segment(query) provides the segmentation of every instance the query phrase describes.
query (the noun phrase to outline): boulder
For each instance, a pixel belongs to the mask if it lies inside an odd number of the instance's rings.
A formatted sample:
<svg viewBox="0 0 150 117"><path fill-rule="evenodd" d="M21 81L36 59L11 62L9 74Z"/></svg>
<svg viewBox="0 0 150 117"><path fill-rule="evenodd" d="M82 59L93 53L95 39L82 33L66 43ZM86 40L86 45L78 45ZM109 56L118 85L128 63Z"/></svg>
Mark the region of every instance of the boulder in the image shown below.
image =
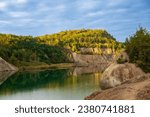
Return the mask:
<svg viewBox="0 0 150 117"><path fill-rule="evenodd" d="M150 74L142 74L144 75L140 75L133 78L123 83L123 84L116 87L100 91L97 91L93 93L89 96L85 97L86 100L150 100Z"/></svg>
<svg viewBox="0 0 150 117"><path fill-rule="evenodd" d="M121 84L126 81L138 76L144 74L144 73L140 68L136 67L136 65L128 63L122 64L120 64L114 63L110 65L104 72L100 81L100 85L102 89L105 89L114 87Z"/></svg>
<svg viewBox="0 0 150 117"><path fill-rule="evenodd" d="M0 72L7 71L17 71L18 69L18 68L10 64L4 60L0 57Z"/></svg>

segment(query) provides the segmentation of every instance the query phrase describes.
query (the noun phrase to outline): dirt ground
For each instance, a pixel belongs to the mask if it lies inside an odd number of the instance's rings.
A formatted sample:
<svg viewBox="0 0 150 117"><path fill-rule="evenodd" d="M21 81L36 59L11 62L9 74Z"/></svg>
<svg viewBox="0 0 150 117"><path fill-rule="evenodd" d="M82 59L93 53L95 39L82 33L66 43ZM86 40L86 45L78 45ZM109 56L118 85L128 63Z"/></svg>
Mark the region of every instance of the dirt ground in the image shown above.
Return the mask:
<svg viewBox="0 0 150 117"><path fill-rule="evenodd" d="M86 97L84 98L87 100L150 100L150 72L149 74L145 74L134 78L123 83L123 84L116 87L104 90L98 91L97 91Z"/></svg>

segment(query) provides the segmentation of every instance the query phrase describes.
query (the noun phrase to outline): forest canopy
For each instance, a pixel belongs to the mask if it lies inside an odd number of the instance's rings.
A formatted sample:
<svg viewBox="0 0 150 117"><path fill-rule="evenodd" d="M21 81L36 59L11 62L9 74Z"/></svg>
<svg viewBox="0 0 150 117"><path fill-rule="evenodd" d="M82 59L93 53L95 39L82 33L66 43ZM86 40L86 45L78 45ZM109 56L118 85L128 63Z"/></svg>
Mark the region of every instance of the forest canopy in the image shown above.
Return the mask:
<svg viewBox="0 0 150 117"><path fill-rule="evenodd" d="M94 30L90 29L84 29L80 30L76 30L62 31L62 32L50 35L39 36L38 38L39 38L41 43L45 43L51 45L56 45L72 50L74 52L80 52L80 48L84 47L87 48L109 48L113 49L118 50L123 47L122 43L117 42L116 39L105 30L101 30L97 29Z"/></svg>
<svg viewBox="0 0 150 117"><path fill-rule="evenodd" d="M26 63L31 62L35 62L36 63L41 62L49 64L53 63L57 63L70 62L68 55L69 52L75 52L80 53L80 50L82 47L89 48L89 47L94 48L106 49L109 48L113 49L116 51L120 50L123 46L123 44L119 42L117 42L115 38L106 31L104 30L99 30L83 29L81 30L75 30L63 31L59 33L52 34L41 36L34 37L30 36L20 36L9 34L0 34L0 57L1 57L7 61L17 66L22 66L22 64L26 65Z"/></svg>

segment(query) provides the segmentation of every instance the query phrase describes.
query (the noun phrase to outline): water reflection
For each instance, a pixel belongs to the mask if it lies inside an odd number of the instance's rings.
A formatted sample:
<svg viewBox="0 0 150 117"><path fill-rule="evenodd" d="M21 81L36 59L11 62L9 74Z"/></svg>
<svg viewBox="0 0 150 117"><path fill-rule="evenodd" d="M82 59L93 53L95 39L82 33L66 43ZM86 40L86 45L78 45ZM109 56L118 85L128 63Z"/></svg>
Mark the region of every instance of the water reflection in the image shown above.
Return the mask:
<svg viewBox="0 0 150 117"><path fill-rule="evenodd" d="M5 72L0 72L0 86L6 79L7 81L7 77L8 78L15 73L17 72L15 71L3 71Z"/></svg>
<svg viewBox="0 0 150 117"><path fill-rule="evenodd" d="M93 70L88 70L88 68L72 68L70 69L60 69L40 71L28 72L19 72L13 75L5 81L5 83L3 79L3 84L0 85L0 99L84 99L84 97L93 91L99 89L99 80L101 76L101 72L99 71L95 72L93 69L94 73L90 72Z"/></svg>
<svg viewBox="0 0 150 117"><path fill-rule="evenodd" d="M99 73L97 72L102 73L108 66L108 64L104 64L100 66L91 65L87 67L75 67L72 73L72 75L76 76L89 73Z"/></svg>

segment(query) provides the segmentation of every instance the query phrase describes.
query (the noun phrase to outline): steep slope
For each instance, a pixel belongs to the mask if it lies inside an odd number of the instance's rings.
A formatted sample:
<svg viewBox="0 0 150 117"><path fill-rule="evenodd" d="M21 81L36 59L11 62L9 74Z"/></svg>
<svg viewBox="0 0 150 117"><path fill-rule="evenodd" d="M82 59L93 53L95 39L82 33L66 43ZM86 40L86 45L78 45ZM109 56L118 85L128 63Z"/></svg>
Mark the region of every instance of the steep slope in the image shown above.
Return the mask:
<svg viewBox="0 0 150 117"><path fill-rule="evenodd" d="M0 72L7 71L17 71L19 69L14 66L8 63L0 57Z"/></svg>

